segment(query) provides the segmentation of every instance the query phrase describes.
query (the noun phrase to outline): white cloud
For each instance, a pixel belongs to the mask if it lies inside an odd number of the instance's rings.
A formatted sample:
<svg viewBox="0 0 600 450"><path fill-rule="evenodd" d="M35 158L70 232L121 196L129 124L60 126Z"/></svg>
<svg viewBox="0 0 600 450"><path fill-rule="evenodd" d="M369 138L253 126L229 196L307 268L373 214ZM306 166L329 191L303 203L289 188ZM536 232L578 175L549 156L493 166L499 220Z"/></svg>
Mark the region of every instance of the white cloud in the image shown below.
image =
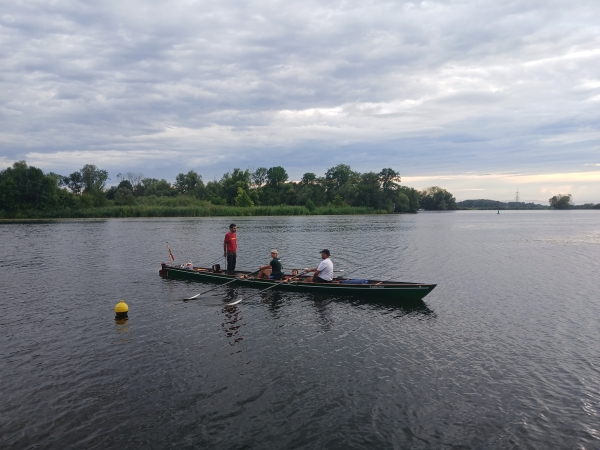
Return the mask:
<svg viewBox="0 0 600 450"><path fill-rule="evenodd" d="M292 177L299 178L304 171L319 172L342 161L363 172L389 166L411 175L445 174L448 179L466 172L573 172L596 157L600 143L600 112L596 106L600 93L600 31L596 23L600 10L597 0L505 2L467 0L415 2L332 2L312 1L184 2L110 1L98 3L47 2L5 3L0 23L0 166L22 158L47 170L70 172L89 162L117 171L133 170L172 179L176 173L192 168L206 175L239 167L284 165Z"/></svg>

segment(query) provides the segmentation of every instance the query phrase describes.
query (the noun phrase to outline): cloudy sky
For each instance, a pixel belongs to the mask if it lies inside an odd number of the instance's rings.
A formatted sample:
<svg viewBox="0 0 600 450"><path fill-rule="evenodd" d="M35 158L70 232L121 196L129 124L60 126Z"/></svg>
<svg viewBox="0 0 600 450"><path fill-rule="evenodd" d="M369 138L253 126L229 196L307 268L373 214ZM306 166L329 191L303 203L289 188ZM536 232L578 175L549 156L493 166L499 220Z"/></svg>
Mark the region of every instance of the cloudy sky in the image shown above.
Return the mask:
<svg viewBox="0 0 600 450"><path fill-rule="evenodd" d="M449 189L459 200L471 198L511 199L518 188L523 200L544 202L555 193L571 193L577 202L600 202L600 2L596 0L566 0L316 1L177 1L127 0L94 2L25 0L3 3L0 12L0 169L20 159L45 170L68 174L89 163L108 170L114 183L117 172L141 172L147 176L174 180L176 174L194 169L208 181L231 169L284 166L293 180L308 171L322 175L326 169L342 162L361 172L391 167L401 172L403 183L420 189L435 184Z"/></svg>

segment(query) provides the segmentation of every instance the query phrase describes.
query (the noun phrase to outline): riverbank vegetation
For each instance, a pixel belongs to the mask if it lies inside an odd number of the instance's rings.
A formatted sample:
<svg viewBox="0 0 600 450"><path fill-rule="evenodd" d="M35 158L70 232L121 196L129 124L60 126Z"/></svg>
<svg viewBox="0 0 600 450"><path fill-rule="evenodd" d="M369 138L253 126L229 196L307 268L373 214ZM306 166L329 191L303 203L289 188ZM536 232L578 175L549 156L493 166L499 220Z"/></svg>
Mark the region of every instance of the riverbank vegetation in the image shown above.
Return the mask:
<svg viewBox="0 0 600 450"><path fill-rule="evenodd" d="M588 203L580 205L575 205L572 201L572 197L570 194L566 195L559 194L549 199L549 205L540 204L529 202L503 202L485 199L469 200L461 201L457 203L458 209L465 210L540 210L559 209L563 210L568 209L600 209L600 204Z"/></svg>
<svg viewBox="0 0 600 450"><path fill-rule="evenodd" d="M223 216L347 214L415 213L419 208L432 209L457 209L453 195L437 186L423 191L400 185L400 173L390 168L385 168L378 172L358 173L343 163L329 169L320 178L314 173L305 173L299 182L291 182L284 167L260 168L253 171L236 168L223 175L221 179L204 183L201 176L194 171L178 174L173 184L164 179L148 178L139 173L116 174L117 185L107 188L108 172L93 165L87 165L67 176L49 173L20 161L0 172L0 218L49 218Z"/></svg>
<svg viewBox="0 0 600 450"><path fill-rule="evenodd" d="M390 168L385 168L378 172L358 173L345 163L329 168L321 178L314 173L305 173L300 181L292 182L283 167L259 168L253 171L236 168L224 174L221 179L204 183L201 176L194 171L178 174L174 183L129 172L116 175L117 185L106 188L110 176L107 171L89 164L67 176L49 173L20 161L0 172L0 219L127 217L261 216L274 215L371 214L398 213L415 213L419 209L434 211L464 209L600 209L600 203L574 206L570 195L558 195L551 198L549 206L519 202L501 202L490 200L466 200L459 203L448 190L435 186L420 191L400 184L400 173Z"/></svg>

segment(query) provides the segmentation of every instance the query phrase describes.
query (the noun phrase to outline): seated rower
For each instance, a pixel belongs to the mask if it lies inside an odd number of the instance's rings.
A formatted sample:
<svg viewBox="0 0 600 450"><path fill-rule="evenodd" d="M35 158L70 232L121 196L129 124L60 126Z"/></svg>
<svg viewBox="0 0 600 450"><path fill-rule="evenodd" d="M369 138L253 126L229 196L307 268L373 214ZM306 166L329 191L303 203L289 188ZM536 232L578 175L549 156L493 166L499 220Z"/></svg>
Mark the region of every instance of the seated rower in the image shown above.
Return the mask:
<svg viewBox="0 0 600 450"><path fill-rule="evenodd" d="M282 264L278 257L278 252L275 248L271 252L271 257L273 258L268 265L264 265L259 267L260 271L257 278L262 279L269 279L282 280L284 277Z"/></svg>
<svg viewBox="0 0 600 450"><path fill-rule="evenodd" d="M299 275L299 270L297 269L292 269L291 271L291 275L286 275L285 274L284 279L287 280L295 281L299 279L298 277Z"/></svg>
<svg viewBox="0 0 600 450"><path fill-rule="evenodd" d="M305 269L306 273L310 272L314 272L314 277L309 277L303 281L318 283L331 283L333 280L333 264L330 258L330 251L327 249L323 249L321 252L321 256L322 260L318 266L314 268L310 269Z"/></svg>

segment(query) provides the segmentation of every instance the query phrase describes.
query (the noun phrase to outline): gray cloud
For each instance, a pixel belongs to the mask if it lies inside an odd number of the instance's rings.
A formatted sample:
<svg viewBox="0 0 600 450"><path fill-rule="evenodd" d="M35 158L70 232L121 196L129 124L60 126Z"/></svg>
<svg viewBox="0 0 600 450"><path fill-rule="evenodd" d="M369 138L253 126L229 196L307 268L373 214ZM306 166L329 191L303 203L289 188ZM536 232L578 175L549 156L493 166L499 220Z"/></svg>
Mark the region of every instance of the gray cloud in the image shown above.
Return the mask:
<svg viewBox="0 0 600 450"><path fill-rule="evenodd" d="M598 2L534 1L504 2L463 0L422 2L341 2L291 1L207 2L118 1L96 4L68 1L3 4L0 26L0 164L22 159L46 169L66 173L92 162L114 172L132 170L172 179L176 173L193 168L208 178L236 166L249 167L284 165L296 179L305 171L319 172L342 161L363 172L389 166L417 175L475 171L528 171L583 170L585 164L595 163L600 147L600 30L596 23L600 10Z"/></svg>

